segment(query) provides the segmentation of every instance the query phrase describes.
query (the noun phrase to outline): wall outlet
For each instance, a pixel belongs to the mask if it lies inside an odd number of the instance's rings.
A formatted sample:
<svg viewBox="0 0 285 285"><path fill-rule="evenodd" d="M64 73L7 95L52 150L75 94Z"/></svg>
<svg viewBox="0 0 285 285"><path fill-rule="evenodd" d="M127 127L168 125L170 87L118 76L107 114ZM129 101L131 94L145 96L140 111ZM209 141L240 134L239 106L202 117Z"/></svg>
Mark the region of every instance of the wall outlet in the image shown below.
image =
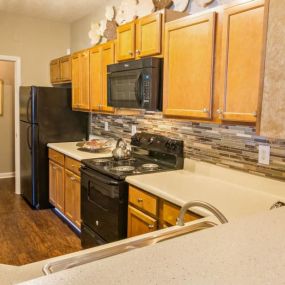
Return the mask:
<svg viewBox="0 0 285 285"><path fill-rule="evenodd" d="M104 129L105 131L109 131L109 127L108 122L104 122Z"/></svg>
<svg viewBox="0 0 285 285"><path fill-rule="evenodd" d="M258 163L266 165L269 165L270 163L270 145L259 145L258 162Z"/></svg>
<svg viewBox="0 0 285 285"><path fill-rule="evenodd" d="M137 130L136 125L132 125L131 130L131 134L132 136L136 134Z"/></svg>

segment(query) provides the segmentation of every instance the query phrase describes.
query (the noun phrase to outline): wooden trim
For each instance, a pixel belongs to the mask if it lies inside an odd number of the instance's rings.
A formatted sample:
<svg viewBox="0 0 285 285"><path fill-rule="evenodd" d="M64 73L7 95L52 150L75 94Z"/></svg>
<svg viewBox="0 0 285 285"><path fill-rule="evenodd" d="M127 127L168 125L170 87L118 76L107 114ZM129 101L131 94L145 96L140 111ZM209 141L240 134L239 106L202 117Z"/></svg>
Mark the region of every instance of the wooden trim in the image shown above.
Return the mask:
<svg viewBox="0 0 285 285"><path fill-rule="evenodd" d="M4 102L4 82L1 78L0 80L0 116L3 116Z"/></svg>
<svg viewBox="0 0 285 285"><path fill-rule="evenodd" d="M0 173L0 179L4 179L11 178L15 177L15 172L8 172L6 173Z"/></svg>

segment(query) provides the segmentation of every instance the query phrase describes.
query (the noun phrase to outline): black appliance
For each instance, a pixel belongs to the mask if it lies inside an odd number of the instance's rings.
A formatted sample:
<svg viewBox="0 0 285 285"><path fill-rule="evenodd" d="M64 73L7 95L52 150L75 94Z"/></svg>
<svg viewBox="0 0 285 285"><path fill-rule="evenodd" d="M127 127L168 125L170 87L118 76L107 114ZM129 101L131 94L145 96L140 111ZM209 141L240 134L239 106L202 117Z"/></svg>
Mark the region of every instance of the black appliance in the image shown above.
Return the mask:
<svg viewBox="0 0 285 285"><path fill-rule="evenodd" d="M74 141L85 139L87 134L88 126L88 115L80 112L73 112L71 108L71 88L37 87L33 86L31 87L20 87L20 164L21 192L26 201L33 207L37 209L44 209L50 207L49 201L48 154L47 143Z"/></svg>
<svg viewBox="0 0 285 285"><path fill-rule="evenodd" d="M131 138L131 143L133 151L130 159L117 161L112 158L103 158L83 160L82 162L84 166L81 169L81 216L82 220L81 231L81 239L82 247L86 248L119 240L127 237L127 215L128 193L128 184L125 180L126 176L144 174L165 171L169 171L183 168L183 141L171 139L163 136L145 133L138 133Z"/></svg>
<svg viewBox="0 0 285 285"><path fill-rule="evenodd" d="M139 60L109 65L107 66L108 88L108 105L114 107L133 108L144 109L153 111L157 110L161 110L162 106L161 98L162 90L162 78L161 74L162 70L162 59L150 57L151 58L144 58Z"/></svg>

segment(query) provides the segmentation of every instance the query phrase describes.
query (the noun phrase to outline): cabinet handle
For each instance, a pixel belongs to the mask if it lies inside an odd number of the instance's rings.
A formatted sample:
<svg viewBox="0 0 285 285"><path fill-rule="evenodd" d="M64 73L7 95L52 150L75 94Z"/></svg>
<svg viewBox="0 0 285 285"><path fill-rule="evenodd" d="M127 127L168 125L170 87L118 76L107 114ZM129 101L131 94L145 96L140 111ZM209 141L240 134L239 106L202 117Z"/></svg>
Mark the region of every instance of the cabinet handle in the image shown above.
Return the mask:
<svg viewBox="0 0 285 285"><path fill-rule="evenodd" d="M216 112L221 115L223 114L223 111L220 107L219 110L218 108Z"/></svg>
<svg viewBox="0 0 285 285"><path fill-rule="evenodd" d="M257 117L257 112L253 112L252 115L255 117Z"/></svg>
<svg viewBox="0 0 285 285"><path fill-rule="evenodd" d="M138 198L137 200L140 204L141 202L142 204L143 200L142 198Z"/></svg>
<svg viewBox="0 0 285 285"><path fill-rule="evenodd" d="M128 54L132 56L133 56L133 52L131 51L129 51Z"/></svg>
<svg viewBox="0 0 285 285"><path fill-rule="evenodd" d="M202 111L204 113L209 113L209 110L207 108L203 108Z"/></svg>
<svg viewBox="0 0 285 285"><path fill-rule="evenodd" d="M136 51L136 55L137 53L138 55L142 52L141 51L137 49Z"/></svg>
<svg viewBox="0 0 285 285"><path fill-rule="evenodd" d="M149 224L148 227L149 229L153 229L154 227L154 225Z"/></svg>
<svg viewBox="0 0 285 285"><path fill-rule="evenodd" d="M70 176L70 178L73 182L74 181L77 179L73 176Z"/></svg>
<svg viewBox="0 0 285 285"><path fill-rule="evenodd" d="M56 170L57 170L57 167L53 166L53 169Z"/></svg>

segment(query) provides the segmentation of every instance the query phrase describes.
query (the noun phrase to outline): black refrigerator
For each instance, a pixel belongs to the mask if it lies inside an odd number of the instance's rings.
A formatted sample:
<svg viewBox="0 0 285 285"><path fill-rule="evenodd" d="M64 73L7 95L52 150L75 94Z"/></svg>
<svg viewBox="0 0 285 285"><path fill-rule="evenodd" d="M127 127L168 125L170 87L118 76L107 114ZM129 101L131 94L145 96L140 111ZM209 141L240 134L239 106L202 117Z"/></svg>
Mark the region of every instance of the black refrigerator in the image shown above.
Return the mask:
<svg viewBox="0 0 285 285"><path fill-rule="evenodd" d="M20 87L20 164L21 192L26 201L35 209L45 209L50 207L49 200L49 195L48 152L47 143L75 141L86 139L88 128L88 114L80 112L74 112L71 105L72 97L70 88L40 87L30 86L32 87Z"/></svg>

